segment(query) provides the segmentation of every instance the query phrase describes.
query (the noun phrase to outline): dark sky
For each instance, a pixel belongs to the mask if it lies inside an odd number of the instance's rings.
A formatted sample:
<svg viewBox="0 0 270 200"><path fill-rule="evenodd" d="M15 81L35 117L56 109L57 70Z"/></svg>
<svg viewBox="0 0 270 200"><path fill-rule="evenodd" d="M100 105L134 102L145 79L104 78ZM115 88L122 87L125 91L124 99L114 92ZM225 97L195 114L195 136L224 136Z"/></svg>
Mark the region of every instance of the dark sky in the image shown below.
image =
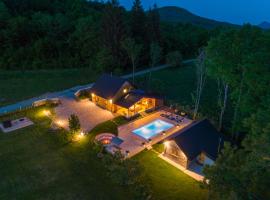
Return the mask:
<svg viewBox="0 0 270 200"><path fill-rule="evenodd" d="M169 5L173 5L185 8L195 14L205 17L221 21L225 21L237 24L242 24L248 22L254 24L258 24L264 21L270 21L270 0L142 0L144 6L147 10L151 4L157 3L159 7ZM131 7L133 0L120 0L120 3L129 9Z"/></svg>

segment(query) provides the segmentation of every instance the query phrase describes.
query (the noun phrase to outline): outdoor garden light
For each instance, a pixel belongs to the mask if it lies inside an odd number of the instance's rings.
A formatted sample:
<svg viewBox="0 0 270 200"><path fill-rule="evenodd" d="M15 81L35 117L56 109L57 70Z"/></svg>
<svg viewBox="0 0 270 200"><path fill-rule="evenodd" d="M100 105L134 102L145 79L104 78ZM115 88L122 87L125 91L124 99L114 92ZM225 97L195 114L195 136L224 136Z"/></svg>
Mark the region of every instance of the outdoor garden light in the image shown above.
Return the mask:
<svg viewBox="0 0 270 200"><path fill-rule="evenodd" d="M84 136L84 132L81 132L80 135L83 136Z"/></svg>
<svg viewBox="0 0 270 200"><path fill-rule="evenodd" d="M127 93L127 89L124 89L123 92L126 93Z"/></svg>
<svg viewBox="0 0 270 200"><path fill-rule="evenodd" d="M58 120L57 122L56 120L56 124L61 127L65 124L64 123L62 120Z"/></svg>
<svg viewBox="0 0 270 200"><path fill-rule="evenodd" d="M49 116L51 114L49 110L45 110L43 111L44 115Z"/></svg>
<svg viewBox="0 0 270 200"><path fill-rule="evenodd" d="M91 93L92 97L94 97L96 95L93 93Z"/></svg>

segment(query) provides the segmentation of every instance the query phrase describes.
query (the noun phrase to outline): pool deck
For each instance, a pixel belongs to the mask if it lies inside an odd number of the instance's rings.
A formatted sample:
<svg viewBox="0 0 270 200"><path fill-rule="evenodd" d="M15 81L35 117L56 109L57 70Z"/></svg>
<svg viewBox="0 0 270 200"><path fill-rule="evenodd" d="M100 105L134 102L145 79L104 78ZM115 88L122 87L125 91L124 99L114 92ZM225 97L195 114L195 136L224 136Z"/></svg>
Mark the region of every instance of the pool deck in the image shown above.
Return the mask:
<svg viewBox="0 0 270 200"><path fill-rule="evenodd" d="M176 126L177 122L168 119L160 116L161 114L165 114L167 112L165 111L159 111L145 117L141 119L139 119L128 124L118 127L118 137L124 141L119 147L120 147L123 154L128 158L129 158L137 154L147 148L147 149L151 148L151 146L167 138L167 137L184 128L192 123L192 120L185 118L184 119L182 123L178 124L180 126ZM175 126L167 130L163 136L162 132L151 138L151 142L148 141L142 137L139 136L133 133L132 132L132 131L152 122L158 119L167 122L171 124L174 124ZM129 152L127 156L126 154L127 150ZM145 143L145 145L142 144Z"/></svg>

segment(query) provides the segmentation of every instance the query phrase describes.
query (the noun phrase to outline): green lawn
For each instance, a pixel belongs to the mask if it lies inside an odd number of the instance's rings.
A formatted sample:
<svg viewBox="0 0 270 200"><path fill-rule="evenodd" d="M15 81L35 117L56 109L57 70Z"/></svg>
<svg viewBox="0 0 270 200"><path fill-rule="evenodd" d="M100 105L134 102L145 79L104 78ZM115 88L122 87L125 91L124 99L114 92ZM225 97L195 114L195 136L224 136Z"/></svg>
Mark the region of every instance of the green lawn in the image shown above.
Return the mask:
<svg viewBox="0 0 270 200"><path fill-rule="evenodd" d="M35 125L9 134L0 133L0 172L1 176L0 183L0 199L96 199L114 199L118 200L125 199L134 199L134 194L132 194L132 188L120 186L113 181L106 173L106 168L93 150L91 141L93 137L89 135L76 142L67 142L65 135L65 131L49 132L50 121L42 112L43 108L27 111L0 118L0 121L9 118L17 118L23 116L27 116L35 122ZM173 200L182 199L205 199L207 193L200 188L198 183L181 172L160 159L153 153L149 151L138 155L135 159L139 161L141 167L145 173L145 181L152 181L153 199L169 199ZM115 129L116 124L122 124L127 122L120 118L118 118L113 121L107 122L93 130L90 134L96 134L100 131L104 131L108 124Z"/></svg>
<svg viewBox="0 0 270 200"><path fill-rule="evenodd" d="M91 149L89 141L86 136L80 142L71 143L67 143L63 137L64 133L49 133L48 129L50 121L45 117L39 115L40 111L27 112L27 116L34 120L36 125L13 133L7 134L0 133L0 172L1 176L0 183L0 199L113 199L117 200L131 198L127 189L116 185L105 173L105 168ZM24 114L20 114L15 117L17 117Z"/></svg>
<svg viewBox="0 0 270 200"><path fill-rule="evenodd" d="M22 72L18 71L0 71L0 106L13 103L22 100L44 94L45 93L57 91L65 89L82 84L87 84L93 82L96 78L98 76L88 69L68 69L66 70L53 70L31 71Z"/></svg>
<svg viewBox="0 0 270 200"><path fill-rule="evenodd" d="M152 151L145 151L134 157L136 158L143 167L145 175L145 178L150 180L154 194L154 199L157 200L202 200L207 199L207 191L201 187L201 184L180 171L180 170L172 166L158 157L158 155Z"/></svg>

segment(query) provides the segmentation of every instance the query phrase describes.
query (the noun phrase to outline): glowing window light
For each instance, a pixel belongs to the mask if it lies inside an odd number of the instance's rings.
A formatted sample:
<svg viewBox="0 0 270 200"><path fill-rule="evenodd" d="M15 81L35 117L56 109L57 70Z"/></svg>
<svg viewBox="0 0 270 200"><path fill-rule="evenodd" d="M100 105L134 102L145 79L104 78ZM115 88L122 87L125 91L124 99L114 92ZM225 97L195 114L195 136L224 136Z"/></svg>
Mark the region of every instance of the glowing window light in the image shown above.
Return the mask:
<svg viewBox="0 0 270 200"><path fill-rule="evenodd" d="M127 89L124 89L123 92L126 93L127 93Z"/></svg>
<svg viewBox="0 0 270 200"><path fill-rule="evenodd" d="M162 144L164 144L167 149L170 145L170 142L168 141L166 141Z"/></svg>
<svg viewBox="0 0 270 200"><path fill-rule="evenodd" d="M109 102L111 105L113 101L112 100L111 98L109 101Z"/></svg>

